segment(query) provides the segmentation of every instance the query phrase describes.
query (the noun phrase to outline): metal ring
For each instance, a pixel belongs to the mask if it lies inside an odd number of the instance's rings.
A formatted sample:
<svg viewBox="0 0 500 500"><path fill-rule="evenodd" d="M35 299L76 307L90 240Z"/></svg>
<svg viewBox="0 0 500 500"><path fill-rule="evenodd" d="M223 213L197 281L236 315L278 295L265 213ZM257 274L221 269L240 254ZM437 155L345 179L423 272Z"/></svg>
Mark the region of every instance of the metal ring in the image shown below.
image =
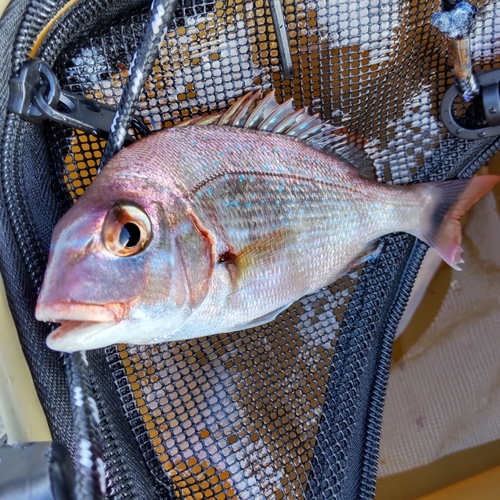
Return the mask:
<svg viewBox="0 0 500 500"><path fill-rule="evenodd" d="M458 137L470 140L475 140L488 137L492 137L500 135L500 125L484 127L475 129L466 128L457 120L453 113L453 103L460 94L460 90L454 85L446 92L442 100L440 116L443 123L450 133ZM493 86L499 93L500 70L495 70L476 75L483 92L486 87Z"/></svg>

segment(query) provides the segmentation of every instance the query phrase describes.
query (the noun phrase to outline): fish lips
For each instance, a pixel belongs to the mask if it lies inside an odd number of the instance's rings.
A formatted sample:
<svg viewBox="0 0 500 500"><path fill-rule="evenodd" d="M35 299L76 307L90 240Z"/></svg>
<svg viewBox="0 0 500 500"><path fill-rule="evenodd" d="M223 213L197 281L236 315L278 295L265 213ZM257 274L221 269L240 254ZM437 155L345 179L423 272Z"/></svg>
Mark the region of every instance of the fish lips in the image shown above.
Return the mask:
<svg viewBox="0 0 500 500"><path fill-rule="evenodd" d="M35 316L38 320L59 323L61 325L50 333L46 340L48 347L54 350L68 352L103 347L115 343L109 337L107 330L116 325L122 320L125 314L125 307L121 304L109 304L105 306L70 302L61 302L57 303L39 303L36 308Z"/></svg>

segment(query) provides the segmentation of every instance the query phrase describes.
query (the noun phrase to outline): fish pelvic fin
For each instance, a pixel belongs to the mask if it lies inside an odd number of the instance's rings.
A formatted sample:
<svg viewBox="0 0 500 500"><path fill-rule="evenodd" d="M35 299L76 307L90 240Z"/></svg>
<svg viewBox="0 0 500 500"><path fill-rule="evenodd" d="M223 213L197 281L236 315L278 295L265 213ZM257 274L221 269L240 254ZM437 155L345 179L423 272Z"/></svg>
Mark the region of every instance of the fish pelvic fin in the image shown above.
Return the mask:
<svg viewBox="0 0 500 500"><path fill-rule="evenodd" d="M287 304L286 306L282 306L264 315L254 319L246 323L239 324L230 328L227 333L233 332L234 331L245 330L266 324L274 321L279 314L287 309L292 304Z"/></svg>
<svg viewBox="0 0 500 500"><path fill-rule="evenodd" d="M495 175L483 175L471 178L451 181L426 183L415 187L422 190L424 196L431 199L431 209L427 211L428 217L420 231L412 231L413 234L435 249L440 256L454 269L460 270L459 264L463 263L461 256L461 241L462 237L461 233L460 218L469 208L486 194L500 181L500 177Z"/></svg>

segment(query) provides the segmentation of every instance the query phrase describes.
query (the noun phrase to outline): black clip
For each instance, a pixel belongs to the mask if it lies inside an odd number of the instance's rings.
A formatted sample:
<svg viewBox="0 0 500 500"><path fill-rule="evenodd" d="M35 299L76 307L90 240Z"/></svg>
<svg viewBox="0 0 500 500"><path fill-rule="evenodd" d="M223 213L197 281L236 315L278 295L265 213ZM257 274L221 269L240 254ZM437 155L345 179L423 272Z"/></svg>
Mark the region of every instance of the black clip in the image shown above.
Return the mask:
<svg viewBox="0 0 500 500"><path fill-rule="evenodd" d="M19 76L12 78L9 82L9 88L10 92L8 104L8 110L19 115L33 123L37 124L41 124L46 118L42 112L34 102L34 97L38 89L43 85L45 93L43 98L49 106L54 107L59 102L60 94L59 86L54 74L47 64L38 59L30 59L21 69Z"/></svg>
<svg viewBox="0 0 500 500"><path fill-rule="evenodd" d="M30 59L21 69L19 76L12 78L9 83L10 91L8 110L19 115L32 123L39 124L48 119L69 127L79 129L100 137L107 138L115 114L116 108L85 97L81 95L68 92L61 90L56 77L51 68L44 61L37 59ZM149 130L144 122L136 116L133 122L133 127L143 136L148 134ZM127 135L126 141L131 142L135 140L132 136Z"/></svg>
<svg viewBox="0 0 500 500"><path fill-rule="evenodd" d="M488 126L474 129L468 128L461 124L457 119L453 113L453 104L457 96L461 95L459 90L455 85L446 91L441 104L441 120L451 134L464 139L473 140L496 136L500 135L500 91L499 87L500 77L500 70L495 70L476 75L482 93L476 99L482 98L484 113Z"/></svg>

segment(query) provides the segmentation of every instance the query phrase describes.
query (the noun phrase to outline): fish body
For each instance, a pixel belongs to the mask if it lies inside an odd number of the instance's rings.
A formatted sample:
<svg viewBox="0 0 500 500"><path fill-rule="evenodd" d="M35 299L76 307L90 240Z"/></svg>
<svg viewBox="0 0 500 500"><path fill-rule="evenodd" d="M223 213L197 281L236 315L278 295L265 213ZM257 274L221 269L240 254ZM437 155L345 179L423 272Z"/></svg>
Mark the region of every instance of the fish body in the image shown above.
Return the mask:
<svg viewBox="0 0 500 500"><path fill-rule="evenodd" d="M340 157L311 146L305 139L263 130L233 126L242 108L251 119L253 111L243 103L226 124L221 118L218 124L188 126L160 131L124 149L110 161L72 209L61 220L55 229L48 267L36 310L37 319L62 323L48 338L48 345L56 350L69 351L101 347L115 343L143 344L185 339L248 328L268 322L294 301L333 282L355 262L360 262L379 237L389 233L403 231L417 236L433 246L455 268L460 261L460 215L500 179L492 175L468 180L401 187L378 183L362 176L358 170ZM275 105L259 117L260 123L282 111L285 105ZM310 125L299 132L303 135L315 128L328 135L315 118L307 115ZM289 131L301 124L296 111Z"/></svg>

